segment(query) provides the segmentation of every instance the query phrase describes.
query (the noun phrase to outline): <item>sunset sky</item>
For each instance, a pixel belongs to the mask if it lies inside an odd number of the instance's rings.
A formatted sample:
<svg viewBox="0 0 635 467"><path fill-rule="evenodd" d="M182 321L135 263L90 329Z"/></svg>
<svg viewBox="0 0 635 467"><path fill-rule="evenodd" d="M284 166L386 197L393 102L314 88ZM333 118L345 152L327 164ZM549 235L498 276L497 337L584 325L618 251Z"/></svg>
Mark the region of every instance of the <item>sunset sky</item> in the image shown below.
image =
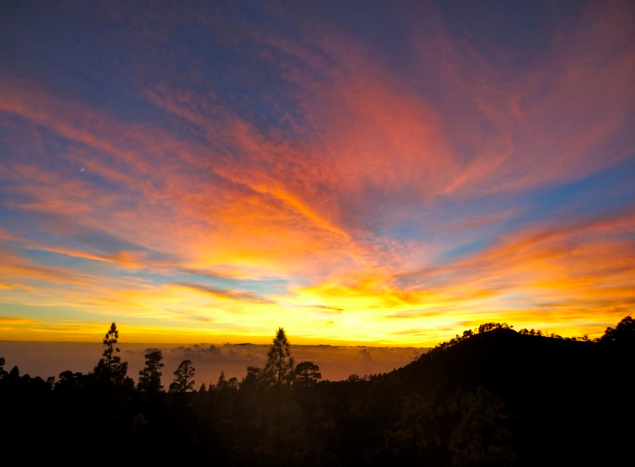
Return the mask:
<svg viewBox="0 0 635 467"><path fill-rule="evenodd" d="M635 310L635 3L631 1L306 1L4 1L0 3L0 341L100 341L113 320L126 342L269 342L281 325L293 343L325 343L428 347L484 322L506 322L518 329L533 328L568 336L597 336Z"/></svg>

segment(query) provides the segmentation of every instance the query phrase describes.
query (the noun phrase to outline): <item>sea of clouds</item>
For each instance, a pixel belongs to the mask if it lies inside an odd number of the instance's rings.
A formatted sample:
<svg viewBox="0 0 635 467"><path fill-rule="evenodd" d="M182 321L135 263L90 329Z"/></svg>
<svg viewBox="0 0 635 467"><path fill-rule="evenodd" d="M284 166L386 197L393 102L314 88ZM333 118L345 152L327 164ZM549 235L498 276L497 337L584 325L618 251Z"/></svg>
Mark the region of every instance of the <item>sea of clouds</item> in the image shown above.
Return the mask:
<svg viewBox="0 0 635 467"><path fill-rule="evenodd" d="M240 381L245 375L248 366L264 366L269 345L244 344L209 344L179 345L121 344L119 356L130 365L128 375L137 380L139 370L144 367L144 354L151 349L162 350L164 366L162 370L164 386L172 380L174 371L182 360L190 359L196 371L195 376L196 386L215 384L223 371L227 379L235 376ZM354 374L361 376L387 372L408 364L427 349L408 347L336 346L315 345L291 346L292 355L296 363L310 361L318 365L324 380L343 380ZM4 370L8 371L17 365L21 373L44 378L57 375L66 370L85 373L91 372L102 355L103 345L95 343L71 343L17 342L1 341L0 346L0 356L6 359Z"/></svg>

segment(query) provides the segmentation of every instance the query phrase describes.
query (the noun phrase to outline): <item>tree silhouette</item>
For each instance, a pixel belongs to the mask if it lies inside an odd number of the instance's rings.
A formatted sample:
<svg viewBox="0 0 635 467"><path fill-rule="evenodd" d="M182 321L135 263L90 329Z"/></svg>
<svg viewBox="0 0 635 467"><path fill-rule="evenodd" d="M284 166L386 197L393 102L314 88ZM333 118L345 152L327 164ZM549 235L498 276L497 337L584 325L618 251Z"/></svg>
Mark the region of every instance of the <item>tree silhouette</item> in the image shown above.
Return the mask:
<svg viewBox="0 0 635 467"><path fill-rule="evenodd" d="M600 343L607 344L616 344L624 346L635 346L635 320L632 319L631 316L627 316L619 322L615 328L608 327L606 330L604 335L599 339Z"/></svg>
<svg viewBox="0 0 635 467"><path fill-rule="evenodd" d="M489 322L491 323L487 323L481 324L478 328L478 333L480 334L486 332L487 332L498 329L510 329L514 326L510 326L506 323L495 323Z"/></svg>
<svg viewBox="0 0 635 467"><path fill-rule="evenodd" d="M140 391L151 393L157 393L163 390L163 386L161 383L161 376L162 374L160 370L164 365L162 362L162 352L159 350L149 350L145 355L145 368L139 371L139 379L137 387Z"/></svg>
<svg viewBox="0 0 635 467"><path fill-rule="evenodd" d="M426 398L415 391L403 400L401 417L386 433L386 444L395 457L404 461L411 460L411 464L415 463L414 459L422 459L436 448L435 444L439 444L439 427L434 422L436 407L431 397Z"/></svg>
<svg viewBox="0 0 635 467"><path fill-rule="evenodd" d="M194 378L195 370L190 360L183 360L177 369L174 373L175 377L169 388L169 392L183 393L192 390L195 383Z"/></svg>
<svg viewBox="0 0 635 467"><path fill-rule="evenodd" d="M267 383L277 385L288 383L292 380L294 365L294 361L290 354L290 345L287 339L283 328L281 326L277 332L272 345L267 355L267 362L264 369L264 379Z"/></svg>
<svg viewBox="0 0 635 467"><path fill-rule="evenodd" d="M263 372L261 368L253 366L248 366L246 375L241 382L240 385L241 390L245 390L248 391L259 387L262 382L262 376Z"/></svg>
<svg viewBox="0 0 635 467"><path fill-rule="evenodd" d="M69 370L60 373L59 378L54 387L56 391L76 391L83 386L85 377L81 372L73 372Z"/></svg>
<svg viewBox="0 0 635 467"><path fill-rule="evenodd" d="M224 371L221 371L221 372L218 379L217 386L218 390L224 390L228 388L228 383L225 376Z"/></svg>
<svg viewBox="0 0 635 467"><path fill-rule="evenodd" d="M127 377L128 362L122 362L120 357L117 355L120 351L119 347L115 347L118 341L118 331L113 321L110 328L107 332L103 340L104 350L101 358L94 370L94 374L97 380L98 384L111 387L133 384L132 380Z"/></svg>
<svg viewBox="0 0 635 467"><path fill-rule="evenodd" d="M4 357L0 357L0 378L4 377L6 374L6 372L3 367L4 367L5 363L5 359Z"/></svg>
<svg viewBox="0 0 635 467"><path fill-rule="evenodd" d="M306 387L313 386L321 379L320 367L309 361L305 361L298 364L294 371L294 384L302 387Z"/></svg>
<svg viewBox="0 0 635 467"><path fill-rule="evenodd" d="M475 391L470 391L462 395L458 408L460 421L455 425L449 441L449 447L452 457L452 465L461 466L488 465L513 466L516 462L516 456L511 446L511 434L504 423L508 417L505 406L501 399L482 387L477 387Z"/></svg>

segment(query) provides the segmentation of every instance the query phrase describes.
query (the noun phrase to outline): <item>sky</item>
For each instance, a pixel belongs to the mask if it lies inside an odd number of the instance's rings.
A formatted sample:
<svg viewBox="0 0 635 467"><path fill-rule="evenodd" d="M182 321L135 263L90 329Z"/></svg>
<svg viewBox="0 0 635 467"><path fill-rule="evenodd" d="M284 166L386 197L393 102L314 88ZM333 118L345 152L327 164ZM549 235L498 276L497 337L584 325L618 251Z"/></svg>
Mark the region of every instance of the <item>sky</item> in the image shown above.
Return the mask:
<svg viewBox="0 0 635 467"><path fill-rule="evenodd" d="M563 335L596 337L635 310L635 3L628 1L368 1L283 2L279 1L3 1L0 5L0 341L100 342L112 321L117 323L122 343L269 343L281 325L292 343L429 347L486 322L505 322L517 329L532 328Z"/></svg>

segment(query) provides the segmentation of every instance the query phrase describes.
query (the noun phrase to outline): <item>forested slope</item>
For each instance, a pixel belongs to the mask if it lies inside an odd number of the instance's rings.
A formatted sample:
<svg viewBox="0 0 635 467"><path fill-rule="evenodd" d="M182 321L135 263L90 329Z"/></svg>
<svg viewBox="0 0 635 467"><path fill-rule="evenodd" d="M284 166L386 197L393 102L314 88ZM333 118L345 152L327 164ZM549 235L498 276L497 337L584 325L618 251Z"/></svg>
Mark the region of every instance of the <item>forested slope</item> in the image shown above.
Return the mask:
<svg viewBox="0 0 635 467"><path fill-rule="evenodd" d="M283 329L278 330L264 368L250 367L243 381L226 380L223 373L212 387L193 390L194 368L185 360L174 373L174 381L166 392L160 380L162 366L160 353L150 352L137 384L127 375L127 366L116 353L117 332L114 323L104 339L104 352L93 372L86 374L67 372L46 380L21 375L17 366L6 372L4 359L0 359L0 394L2 410L0 435L4 448L24 460L46 462L57 459L74 466L103 459L144 463L209 462L219 465L405 465L460 466L483 465L518 466L587 464L616 465L633 460L631 444L635 434L635 381L633 374L635 324L629 316L596 341L547 337L533 331L516 332L505 325L489 323L446 342L404 367L385 374L350 378L346 381L320 381L319 368L310 362L295 363Z"/></svg>

